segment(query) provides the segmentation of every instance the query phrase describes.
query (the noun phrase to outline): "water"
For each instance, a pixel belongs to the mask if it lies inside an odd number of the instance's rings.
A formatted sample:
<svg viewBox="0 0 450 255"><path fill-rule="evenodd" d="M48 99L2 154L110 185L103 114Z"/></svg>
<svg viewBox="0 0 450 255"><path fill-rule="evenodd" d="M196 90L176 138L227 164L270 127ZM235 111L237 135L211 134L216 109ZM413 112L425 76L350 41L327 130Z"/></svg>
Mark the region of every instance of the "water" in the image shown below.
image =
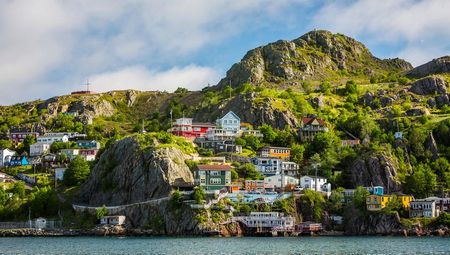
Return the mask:
<svg viewBox="0 0 450 255"><path fill-rule="evenodd" d="M183 254L268 254L400 254L450 254L450 238L430 237L302 237L276 238L252 237L230 238L197 238L187 237L183 238L167 237L149 237L145 238L127 237L123 238L111 237L56 237L52 238L46 237L26 237L22 238L0 238L0 254L7 254Z"/></svg>

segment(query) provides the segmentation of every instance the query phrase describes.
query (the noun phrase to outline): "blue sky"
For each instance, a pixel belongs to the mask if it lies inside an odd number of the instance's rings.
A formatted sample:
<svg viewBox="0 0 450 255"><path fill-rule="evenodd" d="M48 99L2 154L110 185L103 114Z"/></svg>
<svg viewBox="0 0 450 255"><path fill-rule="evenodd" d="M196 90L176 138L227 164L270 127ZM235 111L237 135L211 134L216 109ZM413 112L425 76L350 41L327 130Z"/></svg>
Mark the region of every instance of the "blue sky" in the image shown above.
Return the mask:
<svg viewBox="0 0 450 255"><path fill-rule="evenodd" d="M143 1L137 0L121 1L99 0L94 1L80 0L63 1L51 0L0 0L0 89L0 106L35 99L43 99L81 89L87 78L91 81L93 90L100 92L119 89L158 90L172 91L181 85L195 91L209 84L216 84L232 64L239 61L249 49L281 39L292 40L315 28L346 34L364 43L375 56L382 58L402 57L416 66L439 56L449 55L450 49L450 1L442 0L344 0L340 1L304 0L246 0L240 1L218 0L179 0Z"/></svg>

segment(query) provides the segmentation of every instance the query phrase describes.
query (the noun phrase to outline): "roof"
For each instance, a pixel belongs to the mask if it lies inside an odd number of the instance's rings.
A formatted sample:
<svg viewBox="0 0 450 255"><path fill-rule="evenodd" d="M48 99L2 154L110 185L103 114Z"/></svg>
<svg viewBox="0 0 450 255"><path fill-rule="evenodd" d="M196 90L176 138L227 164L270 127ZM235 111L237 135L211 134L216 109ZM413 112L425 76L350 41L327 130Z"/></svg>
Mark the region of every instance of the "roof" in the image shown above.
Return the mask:
<svg viewBox="0 0 450 255"><path fill-rule="evenodd" d="M291 148L287 147L279 147L267 146L265 147L264 147L260 150L269 149L286 149L291 150Z"/></svg>
<svg viewBox="0 0 450 255"><path fill-rule="evenodd" d="M212 123L200 122L194 122L193 121L192 126L205 126L212 127L216 125Z"/></svg>
<svg viewBox="0 0 450 255"><path fill-rule="evenodd" d="M325 125L325 121L323 119L315 118L303 117L302 119L302 123L305 125L311 124L314 120L317 120L319 123L319 125L323 126Z"/></svg>
<svg viewBox="0 0 450 255"><path fill-rule="evenodd" d="M93 142L98 143L98 141L94 140L79 140L75 142L80 143L89 143Z"/></svg>
<svg viewBox="0 0 450 255"><path fill-rule="evenodd" d="M314 179L317 178L314 176L309 175L305 175L300 178L307 177ZM328 179L326 177L318 176L317 177L319 179Z"/></svg>
<svg viewBox="0 0 450 255"><path fill-rule="evenodd" d="M230 114L234 116L232 117L234 117L239 120L240 120L240 117L232 111L229 111L229 112L225 114L222 118L219 119L221 119Z"/></svg>
<svg viewBox="0 0 450 255"><path fill-rule="evenodd" d="M198 170L205 171L227 171L231 170L231 166L229 165L198 165L197 168Z"/></svg>

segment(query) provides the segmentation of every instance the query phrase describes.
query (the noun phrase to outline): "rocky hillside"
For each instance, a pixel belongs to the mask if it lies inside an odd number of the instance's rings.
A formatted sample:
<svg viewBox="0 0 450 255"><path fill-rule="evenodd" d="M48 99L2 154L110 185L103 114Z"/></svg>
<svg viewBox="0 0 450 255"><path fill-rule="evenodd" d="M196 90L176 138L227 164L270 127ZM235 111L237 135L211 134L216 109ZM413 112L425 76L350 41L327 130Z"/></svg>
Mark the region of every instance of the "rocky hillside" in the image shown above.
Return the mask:
<svg viewBox="0 0 450 255"><path fill-rule="evenodd" d="M80 191L80 203L96 206L107 205L119 205L142 202L149 200L167 197L170 195L174 188L193 184L193 176L187 165L185 164L186 154L175 146L162 146L157 139L147 135L139 135L126 138L115 143L102 154L94 168L88 181L81 186Z"/></svg>
<svg viewBox="0 0 450 255"><path fill-rule="evenodd" d="M334 79L350 73L371 76L393 72L409 71L412 67L411 64L401 59L379 59L373 56L367 48L361 43L351 38L341 34L334 34L328 31L320 30L318 31L312 31L292 41L285 41L281 40L249 51L240 62L233 65L228 71L226 77L219 82L218 87L221 88L230 85L233 87L237 87L245 83L250 83L256 85L276 83L277 84L284 83L290 85L295 85L304 80L319 80L329 78Z"/></svg>
<svg viewBox="0 0 450 255"><path fill-rule="evenodd" d="M419 66L411 70L406 73L407 76L414 77L418 78L427 76L433 74L435 74L450 73L450 56L442 56L444 57L436 58L429 62Z"/></svg>

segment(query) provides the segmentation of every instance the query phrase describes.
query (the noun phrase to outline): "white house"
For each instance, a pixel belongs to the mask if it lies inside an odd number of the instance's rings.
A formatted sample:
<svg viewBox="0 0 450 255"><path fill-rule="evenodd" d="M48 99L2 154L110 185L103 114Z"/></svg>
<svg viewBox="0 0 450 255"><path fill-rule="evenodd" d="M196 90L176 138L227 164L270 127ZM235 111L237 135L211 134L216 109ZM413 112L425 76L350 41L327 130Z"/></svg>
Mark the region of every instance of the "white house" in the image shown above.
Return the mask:
<svg viewBox="0 0 450 255"><path fill-rule="evenodd" d="M76 156L80 154L80 149L61 149L60 152L61 154L65 154L69 160L71 160L75 158Z"/></svg>
<svg viewBox="0 0 450 255"><path fill-rule="evenodd" d="M411 201L410 204L410 217L416 217L433 218L439 216L440 212L439 208L436 207L436 202L435 200L423 199L416 199L418 200Z"/></svg>
<svg viewBox="0 0 450 255"><path fill-rule="evenodd" d="M67 168L65 167L58 167L56 168L55 169L55 179L59 181L63 181L64 179L64 174Z"/></svg>
<svg viewBox="0 0 450 255"><path fill-rule="evenodd" d="M300 179L300 186L304 189L309 189L322 192L326 192L327 194L331 193L331 184L327 183L327 179L323 177L318 176L316 179L316 177L305 175L307 176L302 176Z"/></svg>
<svg viewBox="0 0 450 255"><path fill-rule="evenodd" d="M298 176L299 172L299 166L297 163L288 161L282 161L281 164L281 169L285 175L292 176Z"/></svg>
<svg viewBox="0 0 450 255"><path fill-rule="evenodd" d="M8 149L1 149L0 152L0 167L2 167L6 165L10 162L11 157L15 155L15 152Z"/></svg>
<svg viewBox="0 0 450 255"><path fill-rule="evenodd" d="M127 217L122 215L119 215L115 216L103 216L100 221L100 224L105 225L123 225L125 222L126 218Z"/></svg>
<svg viewBox="0 0 450 255"><path fill-rule="evenodd" d="M40 143L47 143L51 144L54 142L67 142L69 141L69 137L67 134L61 133L49 133L42 136L37 137L37 142Z"/></svg>
<svg viewBox="0 0 450 255"><path fill-rule="evenodd" d="M223 116L223 117L216 120L216 125L219 129L223 129L228 132L236 134L240 129L240 119L234 112L230 111L228 113Z"/></svg>
<svg viewBox="0 0 450 255"><path fill-rule="evenodd" d="M281 170L282 160L278 158L266 157L255 157L251 159L252 163L260 173L267 176L281 174Z"/></svg>
<svg viewBox="0 0 450 255"><path fill-rule="evenodd" d="M36 156L40 156L49 152L50 148L50 144L48 143L43 143L40 142L30 145L30 156L34 157Z"/></svg>
<svg viewBox="0 0 450 255"><path fill-rule="evenodd" d="M289 185L296 186L299 184L299 179L289 176L278 174L279 175L275 175L267 177L264 179L265 187L269 189L274 189L283 188L289 186Z"/></svg>

